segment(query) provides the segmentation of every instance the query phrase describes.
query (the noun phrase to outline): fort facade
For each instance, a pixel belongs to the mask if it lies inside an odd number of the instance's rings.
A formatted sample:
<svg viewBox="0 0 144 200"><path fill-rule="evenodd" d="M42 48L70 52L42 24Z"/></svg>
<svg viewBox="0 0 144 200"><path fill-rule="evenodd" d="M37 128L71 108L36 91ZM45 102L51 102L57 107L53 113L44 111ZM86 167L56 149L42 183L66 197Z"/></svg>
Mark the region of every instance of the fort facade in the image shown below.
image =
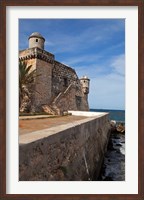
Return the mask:
<svg viewBox="0 0 144 200"><path fill-rule="evenodd" d="M56 114L60 115L69 110L82 111L88 111L89 109L88 101L89 85L90 80L87 76L83 76L80 80L78 77L74 69L66 65L55 60L55 56L49 52L44 49L45 38L38 32L33 32L28 39L29 41L29 48L19 51L19 61L26 62L28 66L32 65L32 70L36 69L36 74L38 75L35 79L34 84L32 84L33 91L30 99L28 103L24 102L22 103L21 111L29 110L31 112L41 112L43 111L52 114Z"/></svg>

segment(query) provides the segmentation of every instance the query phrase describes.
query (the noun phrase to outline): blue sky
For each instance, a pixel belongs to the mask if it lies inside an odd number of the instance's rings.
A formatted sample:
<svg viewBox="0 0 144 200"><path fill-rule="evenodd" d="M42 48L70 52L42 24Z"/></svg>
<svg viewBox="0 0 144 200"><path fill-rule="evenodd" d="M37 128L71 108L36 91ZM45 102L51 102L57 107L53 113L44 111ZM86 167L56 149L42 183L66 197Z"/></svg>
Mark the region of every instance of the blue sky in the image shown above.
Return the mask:
<svg viewBox="0 0 144 200"><path fill-rule="evenodd" d="M19 48L20 50L28 48L28 39L29 35L33 32L39 32L45 39L45 50L54 54L55 55L55 59L75 69L79 77L85 75L90 78L90 83L89 104L90 108L103 109L125 109L125 19L19 19Z"/></svg>

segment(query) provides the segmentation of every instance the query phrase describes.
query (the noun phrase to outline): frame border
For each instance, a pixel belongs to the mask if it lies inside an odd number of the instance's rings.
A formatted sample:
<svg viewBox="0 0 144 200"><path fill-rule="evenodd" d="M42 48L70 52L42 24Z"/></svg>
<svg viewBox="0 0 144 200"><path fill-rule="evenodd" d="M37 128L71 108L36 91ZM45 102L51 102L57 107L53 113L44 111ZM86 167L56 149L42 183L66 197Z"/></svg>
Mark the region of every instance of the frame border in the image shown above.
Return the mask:
<svg viewBox="0 0 144 200"><path fill-rule="evenodd" d="M66 199L73 200L73 199L80 200L135 200L140 200L144 199L144 139L144 135L142 131L144 130L144 103L143 105L144 97L144 0L64 0L58 1L60 0L23 0L19 1L15 0L0 0L0 11L1 15L0 20L0 77L0 97L1 101L0 108L0 196L2 200L9 200L13 199L18 200L40 200L44 199L51 200L62 200ZM6 7L9 6L138 6L138 115L139 119L138 124L138 182L138 194L77 194L17 194L6 194Z"/></svg>

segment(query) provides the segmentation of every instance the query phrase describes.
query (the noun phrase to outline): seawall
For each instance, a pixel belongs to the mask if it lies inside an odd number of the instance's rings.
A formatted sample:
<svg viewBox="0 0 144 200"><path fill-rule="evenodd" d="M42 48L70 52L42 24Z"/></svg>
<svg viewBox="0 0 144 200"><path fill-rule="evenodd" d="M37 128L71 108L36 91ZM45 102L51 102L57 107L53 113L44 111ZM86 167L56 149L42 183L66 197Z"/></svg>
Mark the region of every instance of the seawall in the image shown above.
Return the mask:
<svg viewBox="0 0 144 200"><path fill-rule="evenodd" d="M108 113L78 112L80 111L68 111L75 115L87 116L87 118L80 120L76 122L71 122L67 124L38 131L33 132L23 135L19 137L19 180L22 181L80 181L93 180L93 177L97 178L99 174L105 151L106 151L110 133L110 128L109 117Z"/></svg>

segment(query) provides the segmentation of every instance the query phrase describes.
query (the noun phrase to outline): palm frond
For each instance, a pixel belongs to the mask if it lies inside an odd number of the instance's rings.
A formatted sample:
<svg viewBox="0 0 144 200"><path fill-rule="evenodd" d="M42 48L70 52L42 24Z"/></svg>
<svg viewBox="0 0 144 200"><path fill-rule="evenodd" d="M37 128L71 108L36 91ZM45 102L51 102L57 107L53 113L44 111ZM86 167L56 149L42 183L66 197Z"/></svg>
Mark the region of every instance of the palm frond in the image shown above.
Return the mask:
<svg viewBox="0 0 144 200"><path fill-rule="evenodd" d="M28 88L30 84L32 84L37 76L39 76L41 75L36 73L36 69L32 70L32 65L27 66L27 63L25 62L20 61L19 64L19 100L21 105L21 102L25 95L28 95L28 91L24 88Z"/></svg>

